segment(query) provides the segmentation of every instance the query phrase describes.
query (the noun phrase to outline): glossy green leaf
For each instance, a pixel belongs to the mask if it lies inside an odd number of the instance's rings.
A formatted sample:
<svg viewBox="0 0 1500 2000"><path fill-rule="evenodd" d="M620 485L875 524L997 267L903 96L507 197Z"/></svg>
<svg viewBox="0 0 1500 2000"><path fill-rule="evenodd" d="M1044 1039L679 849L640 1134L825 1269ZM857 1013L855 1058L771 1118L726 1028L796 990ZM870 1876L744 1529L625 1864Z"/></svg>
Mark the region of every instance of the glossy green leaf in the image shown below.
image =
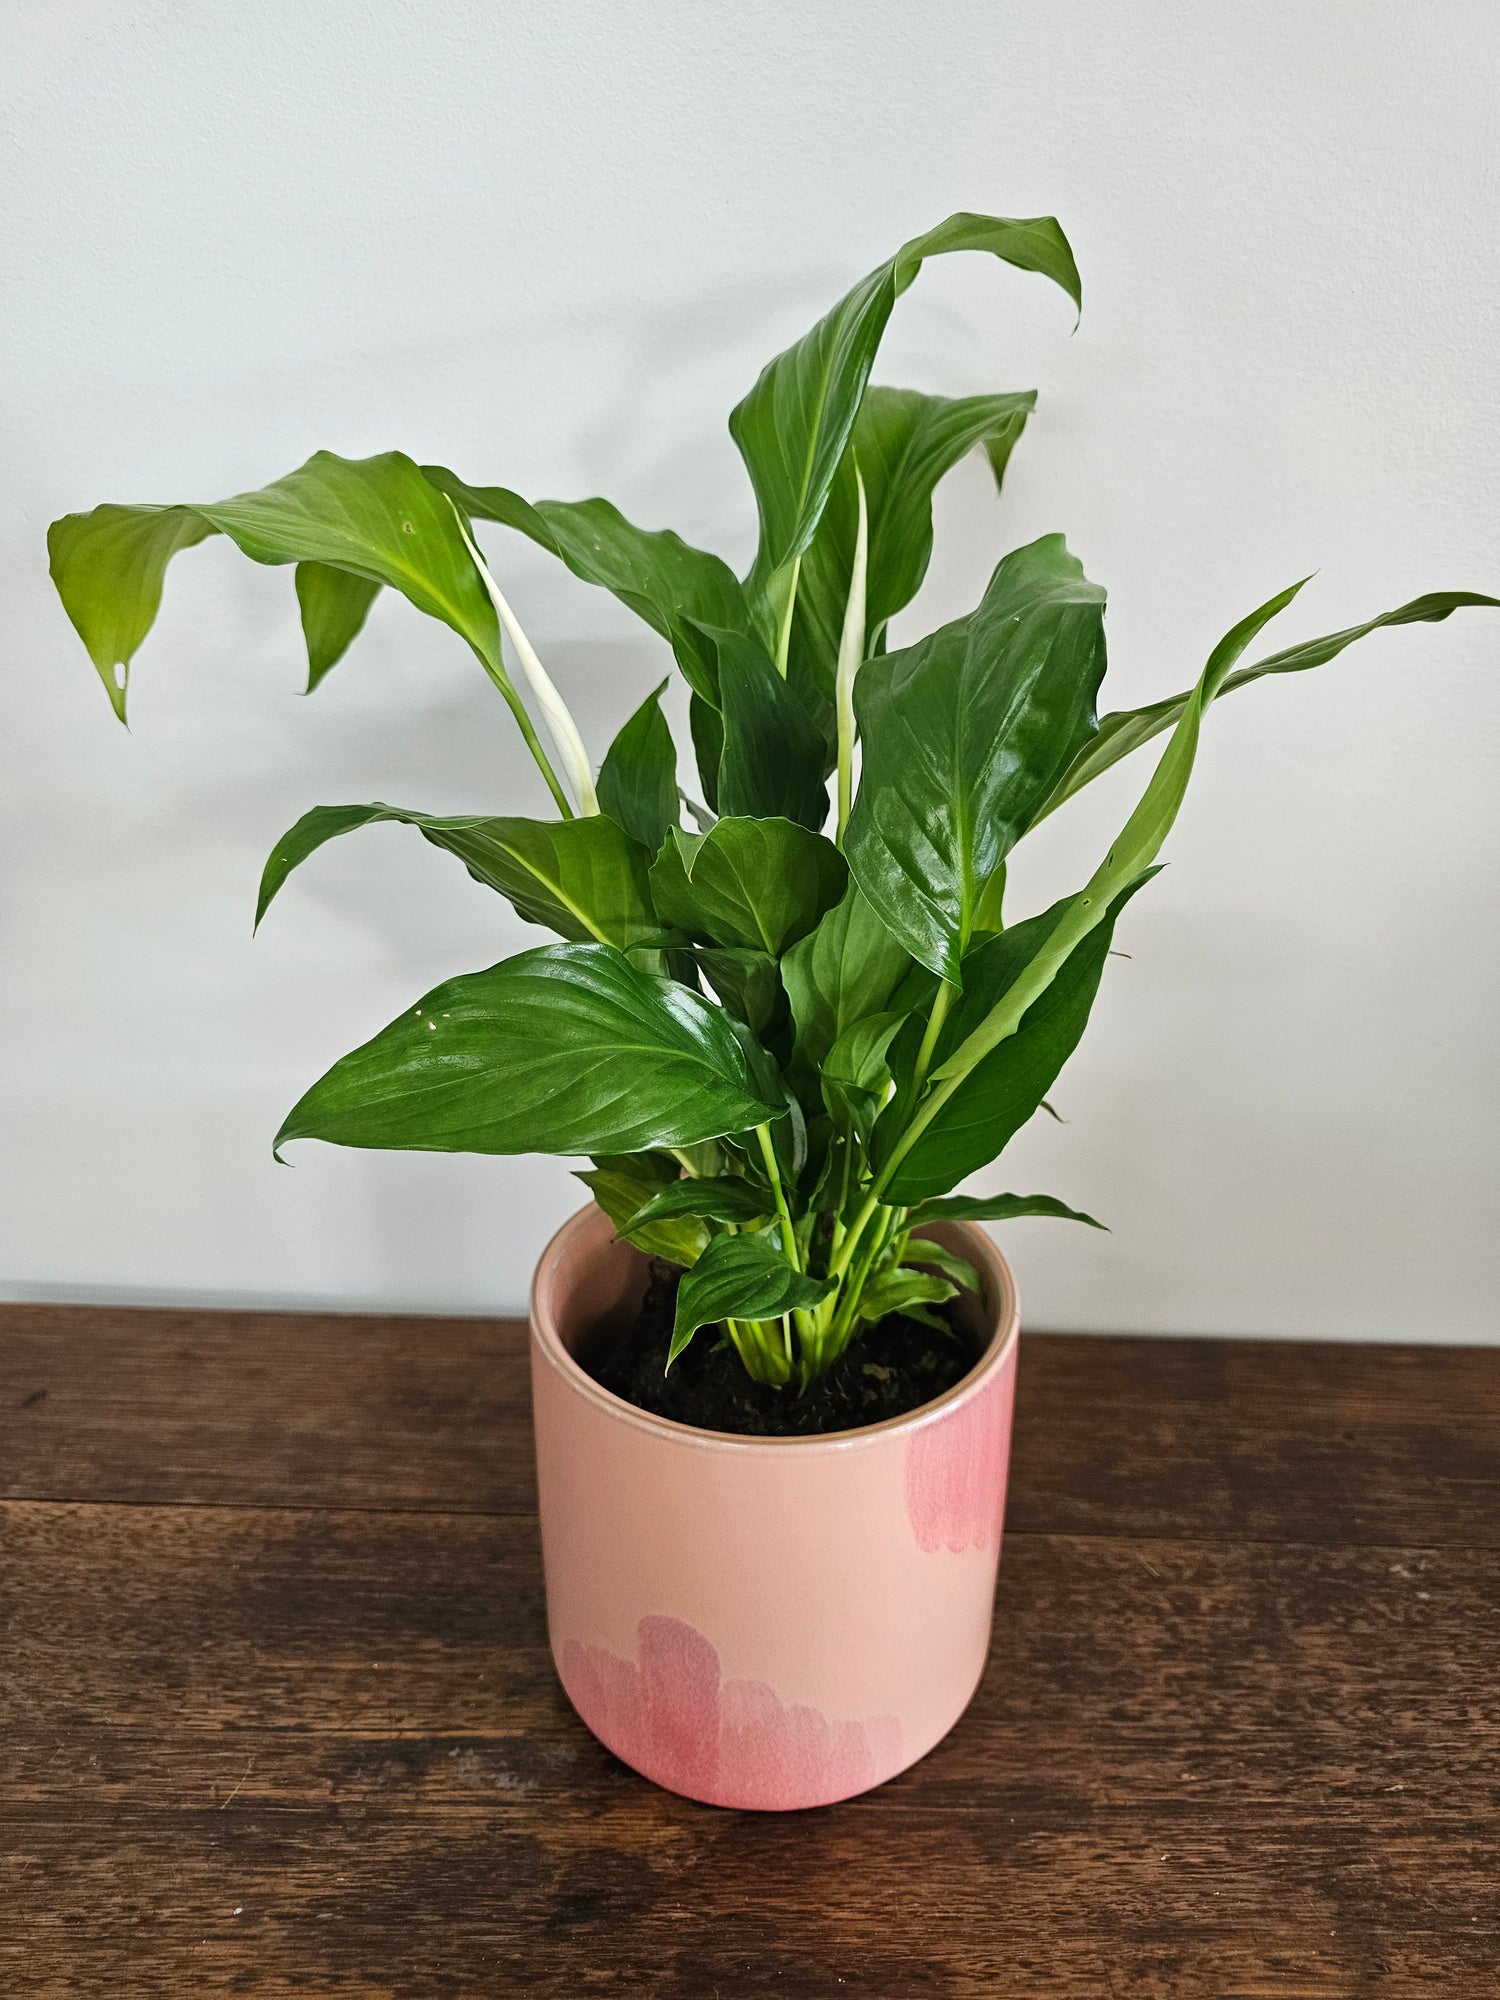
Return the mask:
<svg viewBox="0 0 1500 2000"><path fill-rule="evenodd" d="M654 856L670 828L680 823L675 745L659 702L667 683L663 681L618 732L599 771L597 787L600 809Z"/></svg>
<svg viewBox="0 0 1500 2000"><path fill-rule="evenodd" d="M1191 774L1203 716L1251 639L1301 590L1301 582L1278 594L1235 626L1217 645L1137 807L1085 889L1033 922L1046 933L983 1018L933 1070L924 1096L900 1131L886 1133L886 1154L876 1180L878 1190L906 1189L897 1199L910 1202L945 1190L993 1156L993 1148L956 1173L941 1144L925 1149L920 1166L908 1171L907 1162L923 1148L927 1134L939 1125L977 1067L1018 1030L1028 1013L1095 930L1113 919L1119 899L1146 873L1176 818ZM991 939L982 950L991 951L1004 940Z"/></svg>
<svg viewBox="0 0 1500 2000"><path fill-rule="evenodd" d="M831 1281L812 1278L792 1267L770 1231L715 1236L679 1287L668 1365L682 1352L700 1327L730 1318L753 1321L766 1320L815 1305L833 1289Z"/></svg>
<svg viewBox="0 0 1500 2000"><path fill-rule="evenodd" d="M1227 675L1218 691L1221 696L1270 675L1304 671L1328 662L1350 645L1384 627L1419 622L1441 622L1461 607L1500 607L1500 598L1469 592L1448 591L1426 594L1364 623L1290 648ZM1037 816L1037 822L1096 777L1151 739L1176 725L1195 693L1189 691L1139 709L1113 712L1101 718L1097 735L1081 750Z"/></svg>
<svg viewBox="0 0 1500 2000"><path fill-rule="evenodd" d="M292 1109L276 1142L313 1137L350 1146L494 1153L616 1154L684 1145L751 1128L780 1112L755 1095L742 1049L724 1014L678 984L648 976L613 946L565 943L532 950L479 973L449 980L326 1073Z"/></svg>
<svg viewBox="0 0 1500 2000"><path fill-rule="evenodd" d="M398 589L420 609L458 631L493 671L500 664L496 615L448 503L405 454L392 452L357 461L320 451L297 470L261 489L205 505L124 507L108 505L54 522L48 538L53 580L122 720L131 658L153 622L169 557L215 532L223 532L251 559L264 564L315 563ZM319 660L326 660L329 620L319 611Z"/></svg>
<svg viewBox="0 0 1500 2000"><path fill-rule="evenodd" d="M911 240L857 285L801 340L770 362L730 418L730 428L755 488L761 524L760 543L752 578L754 592L776 617L790 584L790 567L815 535L836 472L850 438L873 361L896 298L910 285L927 257L962 250L987 252L1016 267L1047 275L1081 305L1081 285L1070 248L1055 218L1018 220L963 213Z"/></svg>
<svg viewBox="0 0 1500 2000"><path fill-rule="evenodd" d="M817 531L801 560L791 637L789 678L821 719L832 710L834 669L853 564L857 525L856 462L865 487L868 513L867 651L877 652L886 623L913 599L925 576L933 545L933 494L937 484L971 449L983 444L999 487L1011 452L1035 403L1035 392L950 399L874 384L867 389Z"/></svg>
<svg viewBox="0 0 1500 2000"><path fill-rule="evenodd" d="M717 704L718 695L715 681L713 700L708 699L694 688L689 701L689 725L701 786L709 813L716 816L719 810L718 776L723 754L724 734L722 717ZM709 830L700 823L700 831Z"/></svg>
<svg viewBox="0 0 1500 2000"><path fill-rule="evenodd" d="M1053 1197L1041 1195L1017 1195L1008 1193L989 1196L948 1196L926 1200L917 1207L913 1219L922 1222L944 1219L964 1221L1003 1221L1035 1217L1073 1220L1103 1231L1107 1227L1088 1214L1072 1209Z"/></svg>
<svg viewBox="0 0 1500 2000"><path fill-rule="evenodd" d="M626 949L663 943L665 933L652 905L649 883L650 854L604 814L564 822L482 816L433 816L376 803L316 808L304 815L274 847L261 880L256 925L291 871L327 840L374 823L395 822L416 827L430 843L460 858L475 878L508 898L523 918L550 928L569 940L610 944Z"/></svg>
<svg viewBox="0 0 1500 2000"><path fill-rule="evenodd" d="M311 693L347 650L363 626L381 586L369 578L319 562L298 562L294 575L309 668L307 691Z"/></svg>
<svg viewBox="0 0 1500 2000"><path fill-rule="evenodd" d="M682 1177L652 1194L619 1232L623 1235L632 1234L648 1222L689 1215L718 1222L739 1224L757 1222L777 1213L770 1188L740 1176Z"/></svg>
<svg viewBox="0 0 1500 2000"><path fill-rule="evenodd" d="M871 905L917 960L957 984L986 883L1095 728L1095 700L1105 663L1102 588L1089 582L1059 536L1053 535L1012 553L999 564L978 609L903 651L864 664L855 691L864 752L862 778L844 843L852 873Z"/></svg>
<svg viewBox="0 0 1500 2000"><path fill-rule="evenodd" d="M826 780L829 767L826 740L798 695L757 640L717 628L697 628L714 652L719 714L719 763L714 791L715 809L725 816L783 817L817 832L827 817L829 802Z"/></svg>
<svg viewBox="0 0 1500 2000"><path fill-rule="evenodd" d="M706 979L726 1008L764 1043L769 1040L785 1017L786 1004L777 963L763 952L740 948L701 946L693 954Z"/></svg>
<svg viewBox="0 0 1500 2000"><path fill-rule="evenodd" d="M1099 986L1119 911L1153 871L1145 871L1116 897L1103 922L1088 930L1021 1018L1016 1030L972 1066L905 1156L887 1189L887 1199L906 1206L944 1192L994 1159L1036 1111L1081 1038ZM964 992L938 1045L938 1057L959 1046L991 1016L1061 929L1077 899L1066 897L1042 914L987 939L966 958ZM897 1104L891 1128L877 1131L873 1145L883 1161L907 1122L904 1107Z"/></svg>
<svg viewBox="0 0 1500 2000"><path fill-rule="evenodd" d="M855 1022L886 1010L912 963L910 955L886 927L852 880L841 900L828 911L814 931L792 947L783 958L781 970L796 1028L799 1049L811 1065L820 1067L834 1044Z"/></svg>
<svg viewBox="0 0 1500 2000"><path fill-rule="evenodd" d="M840 1132L853 1134L866 1145L891 1083L888 1050L905 1017L893 1012L863 1017L844 1030L832 1046L823 1062L821 1078L823 1099Z"/></svg>
<svg viewBox="0 0 1500 2000"><path fill-rule="evenodd" d="M625 1226L651 1196L679 1180L681 1169L673 1155L648 1152L629 1155L601 1155L594 1160L592 1169L576 1172L575 1176L588 1187L617 1230L645 1254L687 1267L694 1263L710 1239L710 1230L701 1220L690 1216L671 1217L629 1228Z"/></svg>
<svg viewBox="0 0 1500 2000"><path fill-rule="evenodd" d="M581 580L608 590L670 643L684 673L696 685L700 644L693 622L744 632L752 630L750 609L741 584L721 558L688 544L672 530L652 531L636 528L610 502L597 498L576 502L529 502L506 487L470 485L442 466L426 466L424 474L472 517L514 528L560 559Z"/></svg>
<svg viewBox="0 0 1500 2000"><path fill-rule="evenodd" d="M673 830L651 871L651 890L660 920L700 941L763 952L774 959L814 927L845 890L848 878L845 862L829 840L785 819L753 819L725 816L703 837Z"/></svg>

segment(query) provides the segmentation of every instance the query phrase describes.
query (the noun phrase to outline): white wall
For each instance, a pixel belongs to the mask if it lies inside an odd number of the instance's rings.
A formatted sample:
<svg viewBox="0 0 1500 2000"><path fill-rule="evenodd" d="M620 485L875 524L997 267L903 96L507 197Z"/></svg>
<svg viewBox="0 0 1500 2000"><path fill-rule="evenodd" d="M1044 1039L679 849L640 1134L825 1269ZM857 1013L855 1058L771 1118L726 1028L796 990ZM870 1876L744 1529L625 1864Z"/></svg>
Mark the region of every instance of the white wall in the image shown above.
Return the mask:
<svg viewBox="0 0 1500 2000"><path fill-rule="evenodd" d="M9 1296L514 1309L543 1235L579 1198L563 1162L368 1155L303 1145L292 1172L271 1163L269 1136L305 1083L437 980L540 938L412 834L381 828L327 849L299 875L252 944L252 891L271 842L310 804L380 797L428 809L541 810L542 792L497 700L454 638L391 601L315 699L303 702L292 582L214 542L181 558L135 673L131 734L121 731L45 579L47 520L101 500L211 498L265 481L322 445L354 455L395 445L535 494L607 493L635 516L747 559L753 513L723 419L762 363L900 239L960 206L1062 217L1086 275L1083 327L1044 284L965 258L933 265L898 310L880 374L947 392L1037 385L1043 401L999 505L972 464L941 495L939 557L907 632L967 607L1000 550L1059 526L1111 592L1114 706L1188 683L1221 630L1280 585L1319 568L1282 641L1346 624L1434 586L1498 590L1496 14L1471 5L1178 3L567 0L530 8L473 0L264 0L232 10L172 0L11 0L0 11L3 516L4 705L0 722L0 1277ZM1087 1042L1056 1091L1067 1125L1039 1124L987 1184L1053 1191L1106 1217L1110 1237L1034 1222L1006 1232L1034 1325L1473 1340L1496 1337L1496 862L1500 620L1475 613L1378 638L1317 675L1263 685L1217 710L1168 871L1132 909ZM508 591L578 708L596 755L666 661L645 628L523 544L490 536ZM1082 879L1147 774L1138 759L1039 838L1019 894L1034 902Z"/></svg>

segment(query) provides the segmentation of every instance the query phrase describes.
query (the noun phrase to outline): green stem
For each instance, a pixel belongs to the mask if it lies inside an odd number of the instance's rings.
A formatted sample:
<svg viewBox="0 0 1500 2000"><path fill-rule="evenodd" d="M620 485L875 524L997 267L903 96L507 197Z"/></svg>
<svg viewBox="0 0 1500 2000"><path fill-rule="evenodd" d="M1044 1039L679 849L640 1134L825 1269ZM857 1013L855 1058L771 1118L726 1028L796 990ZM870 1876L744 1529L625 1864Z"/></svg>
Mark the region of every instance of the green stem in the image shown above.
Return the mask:
<svg viewBox="0 0 1500 2000"><path fill-rule="evenodd" d="M777 633L776 662L777 671L784 680L787 676L791 627L796 600L800 572L801 554L793 559L785 604L781 616Z"/></svg>
<svg viewBox="0 0 1500 2000"><path fill-rule="evenodd" d="M788 1260L800 1272L802 1265L798 1242L786 1200L768 1124L762 1123L755 1128L762 1155L775 1200L783 1247Z"/></svg>
<svg viewBox="0 0 1500 2000"><path fill-rule="evenodd" d="M919 1094L924 1087L937 1041L958 989L945 980L939 986L930 1011L927 1027L914 1066L912 1087L914 1095Z"/></svg>
<svg viewBox="0 0 1500 2000"><path fill-rule="evenodd" d="M905 1211L892 1209L885 1212L843 1290L839 1309L829 1330L828 1348L830 1362L837 1359L850 1342L859 1318L859 1309L865 1286L875 1263L888 1246L904 1219Z"/></svg>
<svg viewBox="0 0 1500 2000"><path fill-rule="evenodd" d="M564 819L572 819L577 816L564 791L517 690L502 666L498 666L476 647L475 652L486 672L511 709L524 739Z"/></svg>
<svg viewBox="0 0 1500 2000"><path fill-rule="evenodd" d="M830 1260L829 1276L842 1279L858 1249L865 1231L881 1205L879 1189L873 1185L868 1196L853 1220L841 1244Z"/></svg>

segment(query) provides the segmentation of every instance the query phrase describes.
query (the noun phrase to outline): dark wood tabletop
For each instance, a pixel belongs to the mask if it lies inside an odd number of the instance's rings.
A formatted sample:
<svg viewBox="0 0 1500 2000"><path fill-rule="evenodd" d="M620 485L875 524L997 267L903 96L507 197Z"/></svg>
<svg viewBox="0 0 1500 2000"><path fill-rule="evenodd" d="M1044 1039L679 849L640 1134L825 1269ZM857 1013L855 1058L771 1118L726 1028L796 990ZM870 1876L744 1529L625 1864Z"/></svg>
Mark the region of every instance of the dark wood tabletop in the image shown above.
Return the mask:
<svg viewBox="0 0 1500 2000"><path fill-rule="evenodd" d="M812 1814L755 1816L701 1807L655 1790L603 1751L567 1708L546 1654L521 1327L510 1322L51 1307L0 1308L0 1995L351 1995L434 2000L486 1995L1029 2000L1247 2000L1500 1995L1500 1351L1034 1336L1023 1339L1012 1490L990 1667L970 1714L927 1760L869 1796Z"/></svg>

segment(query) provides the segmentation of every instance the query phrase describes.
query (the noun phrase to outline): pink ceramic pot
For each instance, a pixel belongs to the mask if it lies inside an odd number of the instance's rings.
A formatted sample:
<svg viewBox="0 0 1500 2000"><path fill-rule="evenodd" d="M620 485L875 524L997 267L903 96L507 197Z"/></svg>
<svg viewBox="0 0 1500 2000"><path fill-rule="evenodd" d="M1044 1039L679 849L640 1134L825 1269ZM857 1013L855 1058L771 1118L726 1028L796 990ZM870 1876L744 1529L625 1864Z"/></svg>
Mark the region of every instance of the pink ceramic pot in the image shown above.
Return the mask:
<svg viewBox="0 0 1500 2000"><path fill-rule="evenodd" d="M921 1411L866 1429L813 1438L753 1439L697 1430L638 1411L596 1384L574 1357L635 1314L645 1288L646 1262L593 1206L572 1217L544 1252L532 1291L531 1354L542 1536L551 1649L563 1684L582 1721L620 1758L663 1787L713 1805L778 1810L826 1805L877 1785L919 1759L949 1731L969 1703L986 1661L1002 1527L1018 1338L1018 1302L1010 1271L988 1237L966 1225L933 1227L982 1273L984 1298L963 1300L985 1352L967 1378Z"/></svg>

